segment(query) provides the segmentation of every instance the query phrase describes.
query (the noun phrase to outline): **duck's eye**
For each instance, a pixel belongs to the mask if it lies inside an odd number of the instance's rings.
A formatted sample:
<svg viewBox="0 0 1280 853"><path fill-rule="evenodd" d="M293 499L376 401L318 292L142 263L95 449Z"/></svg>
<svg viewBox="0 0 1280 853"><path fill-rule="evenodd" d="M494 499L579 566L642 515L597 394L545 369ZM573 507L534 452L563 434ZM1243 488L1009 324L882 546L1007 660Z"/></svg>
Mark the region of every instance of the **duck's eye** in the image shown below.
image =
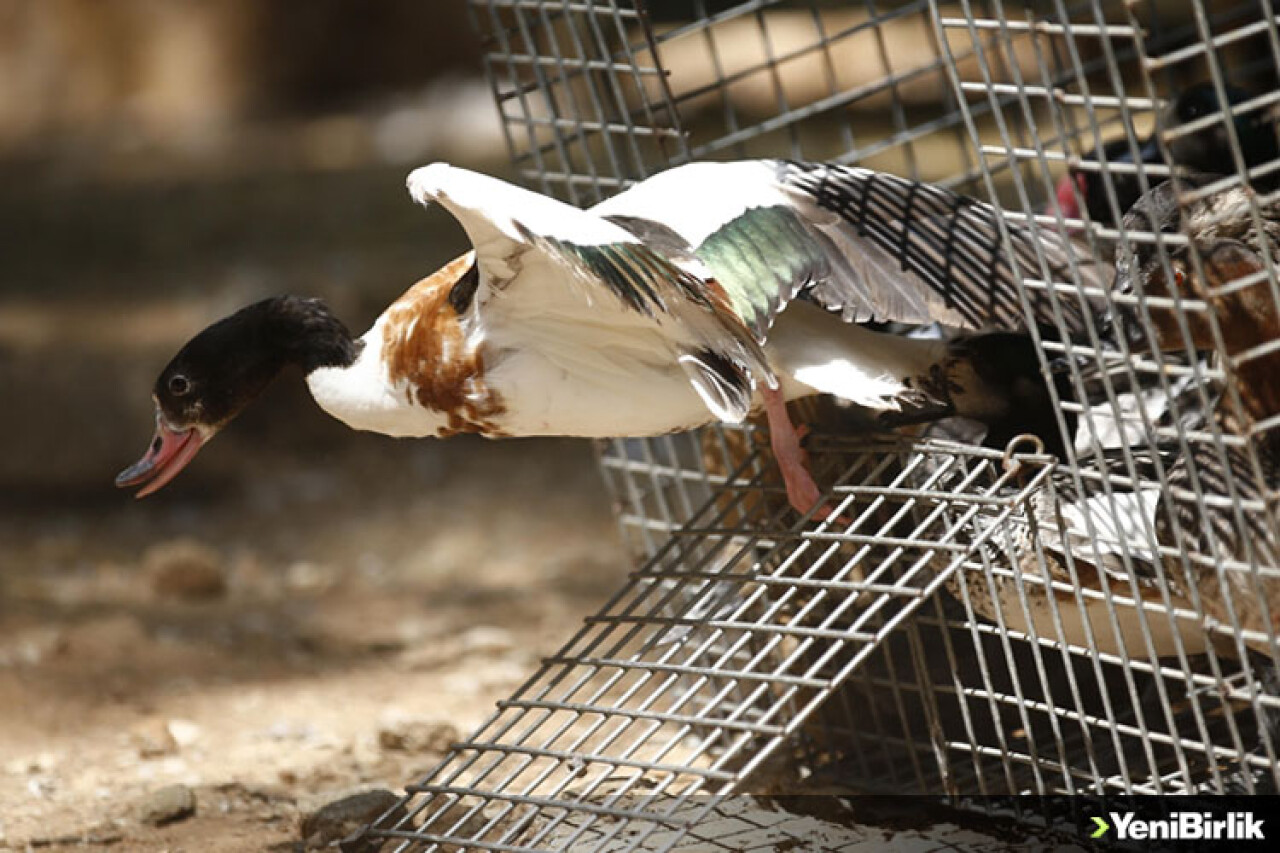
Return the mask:
<svg viewBox="0 0 1280 853"><path fill-rule="evenodd" d="M177 397L182 397L189 393L191 389L191 383L184 375L178 374L171 377L168 383L168 390L171 395Z"/></svg>

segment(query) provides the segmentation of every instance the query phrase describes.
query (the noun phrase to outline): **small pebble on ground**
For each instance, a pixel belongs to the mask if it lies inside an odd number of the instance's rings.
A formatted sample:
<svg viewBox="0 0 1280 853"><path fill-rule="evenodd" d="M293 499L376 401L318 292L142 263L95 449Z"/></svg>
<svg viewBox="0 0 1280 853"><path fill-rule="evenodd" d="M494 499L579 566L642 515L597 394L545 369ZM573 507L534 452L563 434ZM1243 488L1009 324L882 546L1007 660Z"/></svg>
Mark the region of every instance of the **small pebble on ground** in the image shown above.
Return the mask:
<svg viewBox="0 0 1280 853"><path fill-rule="evenodd" d="M329 803L302 818L300 825L300 834L306 850L319 850L343 839L374 820L398 803L399 797L388 790L371 790L350 795ZM371 843L350 848L347 853L377 850L377 843ZM403 807L399 807L394 818L399 821L405 814Z"/></svg>
<svg viewBox="0 0 1280 853"><path fill-rule="evenodd" d="M162 826L192 817L196 811L196 799L194 791L186 785L174 784L157 789L146 796L138 806L138 818L142 823L154 826Z"/></svg>
<svg viewBox="0 0 1280 853"><path fill-rule="evenodd" d="M144 570L150 579L152 591L158 598L195 601L221 598L228 591L222 555L215 549L191 538L179 538L154 545L147 549L143 559Z"/></svg>

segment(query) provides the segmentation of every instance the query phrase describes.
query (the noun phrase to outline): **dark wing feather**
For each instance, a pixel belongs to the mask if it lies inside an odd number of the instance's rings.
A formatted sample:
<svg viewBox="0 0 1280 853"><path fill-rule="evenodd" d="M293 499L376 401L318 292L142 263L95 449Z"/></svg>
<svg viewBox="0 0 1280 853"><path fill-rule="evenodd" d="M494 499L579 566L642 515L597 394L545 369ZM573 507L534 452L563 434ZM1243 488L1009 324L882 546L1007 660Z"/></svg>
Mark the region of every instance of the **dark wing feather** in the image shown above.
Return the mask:
<svg viewBox="0 0 1280 853"><path fill-rule="evenodd" d="M835 223L820 225L860 273L855 281L837 276L815 284L814 295L827 306L844 310L849 319L874 319L861 315L858 306L870 303L877 319L910 322L942 321L969 328L1025 329L1028 324L1018 286L1019 277L1061 282L1074 282L1073 267L1084 284L1103 290L1110 285L1112 270L1095 263L1073 243L1052 231L1005 221L1013 256L1005 251L999 211L989 205L942 188L860 168L781 161L777 165L779 182L792 193L802 218L822 223L821 211L836 216ZM1075 299L1060 299L1064 331L1073 336L1085 334L1086 305ZM1042 290L1027 290L1032 320L1038 324L1059 325L1051 300Z"/></svg>
<svg viewBox="0 0 1280 853"><path fill-rule="evenodd" d="M1268 516L1274 516L1275 507L1267 501L1267 492L1275 483L1259 484L1248 449L1233 443L1217 447L1213 442L1199 441L1191 444L1189 454L1179 459L1169 472L1164 500L1171 512L1159 512L1156 521L1157 536L1165 544L1175 544L1174 523L1180 529L1191 552L1204 556L1248 561L1250 549L1269 555L1259 560L1275 565L1276 554ZM1264 479L1269 476L1274 480L1278 464L1276 442L1265 438L1259 442L1258 453Z"/></svg>
<svg viewBox="0 0 1280 853"><path fill-rule="evenodd" d="M1274 492L1280 455L1275 432L1260 438L1256 447L1262 483L1246 448L1237 446L1216 447L1200 441L1171 469L1155 520L1157 540L1163 545L1175 547L1189 558L1166 556L1166 572L1178 579L1189 569L1206 613L1215 620L1267 635L1275 631L1280 617L1280 580L1274 573L1280 559L1280 544L1276 539L1280 518ZM1265 640L1258 647L1270 650Z"/></svg>

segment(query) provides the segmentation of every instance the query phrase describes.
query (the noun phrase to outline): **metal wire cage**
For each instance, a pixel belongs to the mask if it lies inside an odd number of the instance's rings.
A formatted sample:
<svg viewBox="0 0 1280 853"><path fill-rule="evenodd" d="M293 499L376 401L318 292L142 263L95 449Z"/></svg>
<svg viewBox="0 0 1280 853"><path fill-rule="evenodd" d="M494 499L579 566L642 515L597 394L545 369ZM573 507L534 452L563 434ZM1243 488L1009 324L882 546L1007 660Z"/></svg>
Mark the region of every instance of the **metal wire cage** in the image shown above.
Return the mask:
<svg viewBox="0 0 1280 853"><path fill-rule="evenodd" d="M951 187L994 204L1005 221L1072 237L1117 278L1105 291L1034 268L1019 269L1020 299L1089 318L1084 334L1029 321L1066 449L1058 459L1033 442L990 449L954 424L912 437L864 434L838 409L809 413L825 426L810 448L815 471L841 518L819 524L792 514L760 432L752 425L599 445L599 461L639 567L624 588L519 690L365 835L407 850L673 850L695 839L707 849L743 849L740 833L753 827L786 842L786 829L721 819L728 795L842 791L939 794L1272 792L1280 785L1275 739L1278 587L1275 436L1280 419L1280 292L1273 269L1280 163L1274 150L1280 35L1270 2L834 2L575 0L470 0L514 164L528 185L583 206L681 161L768 156L853 163ZM1217 172L1172 185L1173 223L1130 212L1136 198L1176 174Z"/></svg>

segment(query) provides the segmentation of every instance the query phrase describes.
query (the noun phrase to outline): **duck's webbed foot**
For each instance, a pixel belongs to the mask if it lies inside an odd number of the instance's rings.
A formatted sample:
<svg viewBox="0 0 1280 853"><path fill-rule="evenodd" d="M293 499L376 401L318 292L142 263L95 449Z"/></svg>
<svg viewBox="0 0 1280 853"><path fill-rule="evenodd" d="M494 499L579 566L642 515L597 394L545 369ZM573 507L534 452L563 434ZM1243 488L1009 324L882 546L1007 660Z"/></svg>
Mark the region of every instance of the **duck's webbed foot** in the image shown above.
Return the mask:
<svg viewBox="0 0 1280 853"><path fill-rule="evenodd" d="M798 513L805 514L814 509L813 517L822 521L833 517L835 510L829 505L819 505L821 498L821 492L813 477L809 467L808 455L801 445L801 441L808 431L807 427L797 427L793 425L786 409L786 400L781 390L762 389L762 395L769 427L771 447L783 478L790 504Z"/></svg>

